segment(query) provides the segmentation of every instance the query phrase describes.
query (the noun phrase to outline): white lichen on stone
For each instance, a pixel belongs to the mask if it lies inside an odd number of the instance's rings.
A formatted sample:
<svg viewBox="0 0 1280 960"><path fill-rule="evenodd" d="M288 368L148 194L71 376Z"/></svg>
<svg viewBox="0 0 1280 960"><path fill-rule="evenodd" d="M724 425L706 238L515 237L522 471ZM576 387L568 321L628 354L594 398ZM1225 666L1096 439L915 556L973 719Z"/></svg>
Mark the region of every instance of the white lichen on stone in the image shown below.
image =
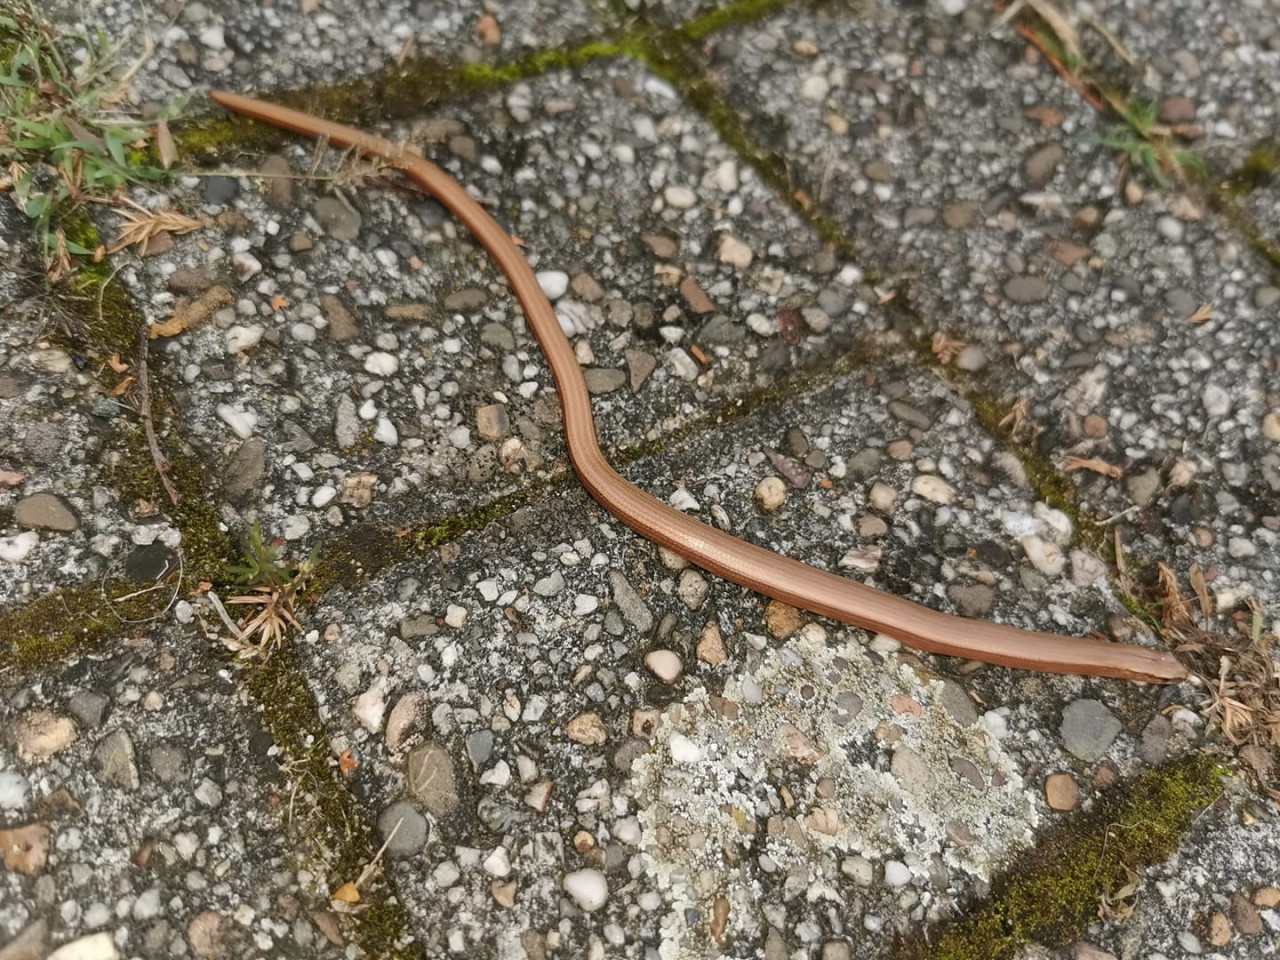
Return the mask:
<svg viewBox="0 0 1280 960"><path fill-rule="evenodd" d="M642 826L645 870L667 900L661 957L679 958L710 936L706 927L689 927L686 909L711 918L717 897L730 903L727 936L757 936L756 881L767 873L783 877L784 888L844 905L840 888L850 885L837 866L842 858L860 856L878 865L891 858L906 865L921 885L942 867L988 879L996 866L1029 843L1038 817L1013 761L980 723L963 725L945 708L943 682L921 677L909 665L885 666L853 641L831 646L821 625L808 624L781 648L765 650L756 666L727 681L721 699L700 688L662 714L648 753L636 760L627 786Z"/></svg>

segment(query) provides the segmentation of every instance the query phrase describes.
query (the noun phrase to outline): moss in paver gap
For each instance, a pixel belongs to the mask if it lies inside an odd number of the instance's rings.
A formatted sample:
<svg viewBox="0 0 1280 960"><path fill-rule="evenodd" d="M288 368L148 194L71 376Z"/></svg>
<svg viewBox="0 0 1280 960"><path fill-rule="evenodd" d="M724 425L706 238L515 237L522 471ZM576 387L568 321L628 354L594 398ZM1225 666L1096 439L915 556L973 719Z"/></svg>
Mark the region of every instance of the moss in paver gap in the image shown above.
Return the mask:
<svg viewBox="0 0 1280 960"><path fill-rule="evenodd" d="M368 524L352 526L330 538L318 555L308 594L320 594L334 586L348 584L373 575L397 563L404 562L504 518L538 500L542 500L579 485L575 474L564 470L539 483L528 485L468 510L410 530L393 530ZM728 401L663 433L659 440L635 443L611 454L608 459L617 469L670 449L697 432L739 421L766 407L782 403L825 386L868 362L867 354L851 350L838 357L829 369L820 374L796 374Z"/></svg>
<svg viewBox="0 0 1280 960"><path fill-rule="evenodd" d="M1280 142L1273 141L1261 143L1254 147L1236 171L1225 179L1222 185L1230 193L1235 196L1244 196L1261 187L1276 183L1280 178Z"/></svg>
<svg viewBox="0 0 1280 960"><path fill-rule="evenodd" d="M1022 946L1032 941L1052 947L1077 940L1097 917L1100 896L1118 891L1132 880L1131 873L1158 864L1176 852L1196 817L1220 795L1219 778L1229 772L1210 757L1195 754L1151 769L1104 794L1093 811L1053 827L1039 836L1035 844L994 882L990 899L961 919L921 934L898 955L918 960L1008 960Z"/></svg>
<svg viewBox="0 0 1280 960"><path fill-rule="evenodd" d="M493 65L475 63L454 65L432 58L422 58L373 74L330 86L271 92L271 101L333 121L358 126L370 126L421 115L438 103L510 84L554 70L580 66L591 61L623 55L623 48L613 41L589 41L577 46L538 51L521 59ZM273 126L236 115L222 115L186 122L173 131L181 151L219 157L239 151L270 152L295 139L295 135Z"/></svg>
<svg viewBox="0 0 1280 960"><path fill-rule="evenodd" d="M295 804L294 812L303 822L290 825L290 830L315 851L331 891L345 883L355 882L374 859L379 847L362 807L347 787L329 753L329 737L301 668L288 646L278 649L268 661L255 661L245 668L243 682L253 703L259 706L264 726L286 757L290 777L298 784L302 797L312 802ZM364 910L352 917L356 940L368 956L392 959L419 955L404 946L409 923L403 908L384 882L361 890Z"/></svg>
<svg viewBox="0 0 1280 960"><path fill-rule="evenodd" d="M107 445L114 457L105 474L126 503L144 500L157 504L181 532L185 586L205 579L218 580L234 551L230 538L221 530L213 502L209 498L210 481L207 466L191 455L171 451L171 477L183 500L175 509L164 494L140 423L129 414L115 418ZM110 605L98 582L80 587L60 590L0 613L0 666L27 669L51 668L70 657L80 655L127 634L133 629L125 620L154 616L156 611L142 598ZM111 268L105 263L89 263L62 282L57 300L61 316L53 326L53 338L74 353L86 353L95 361L104 392L114 387L120 378L103 360L112 353L131 366L136 362L138 317L122 286L111 281ZM81 214L62 220L68 236L90 248L99 242L95 226ZM160 424L163 396L158 379L152 376L152 414Z"/></svg>
<svg viewBox="0 0 1280 960"><path fill-rule="evenodd" d="M71 657L88 653L137 629L129 620L148 620L158 614L152 599L146 596L109 603L101 584L96 581L80 587L55 591L23 605L8 607L0 616L0 668L51 669ZM182 504L174 509L164 498L141 428L128 423L116 427L110 443L119 458L106 474L125 500L147 499L163 505L174 526L182 532L183 577L180 596L201 580L221 581L234 550L230 538L220 528L212 502L205 496L210 482L206 465L189 455L173 456L170 475L183 497Z"/></svg>
<svg viewBox="0 0 1280 960"><path fill-rule="evenodd" d="M223 567L236 554L230 538L221 528L209 490L215 488L208 468L196 457L179 450L165 449L170 461L170 476L181 497L181 504L173 507L163 489L139 419L131 415L115 419L110 446L117 458L108 475L125 502L147 500L166 513L182 535L185 580L189 583L221 579ZM83 343L67 344L90 354L97 362L100 383L107 392L122 379L104 361L112 352L132 368L136 364L138 331L142 321L120 284L112 280L112 268L104 262L87 264L69 281L81 294L63 300L83 330ZM163 381L153 371L150 375L151 413L160 442L167 448L178 442L176 438L164 436L162 429L166 405ZM97 231L86 218L68 219L65 229L93 245L98 243Z"/></svg>
<svg viewBox="0 0 1280 960"><path fill-rule="evenodd" d="M971 383L960 391L972 406L975 417L985 432L994 437L1000 437L1005 448L1016 456L1025 470L1029 487L1037 499L1062 512L1071 519L1075 543L1102 557L1113 557L1113 548L1106 527L1094 522L1083 514L1077 501L1075 489L1068 476L1059 471L1046 457L1029 444L1016 441L1008 437L1000 424L1009 412L1010 401ZM941 367L931 353L927 351L930 363Z"/></svg>
<svg viewBox="0 0 1280 960"><path fill-rule="evenodd" d="M785 0L730 0L730 2L715 7L695 16L678 27L679 33L690 42L697 43L714 33L731 26L739 26L780 12L790 6L816 6L816 3L801 4L789 3Z"/></svg>
<svg viewBox="0 0 1280 960"><path fill-rule="evenodd" d="M576 46L538 51L518 60L492 65L480 63L453 65L427 57L365 77L325 87L271 93L272 101L338 122L364 126L419 115L430 105L529 79L554 70L577 67L597 59L625 56L639 61L674 86L780 197L785 198L802 218L810 222L822 240L847 259L855 259L856 249L839 224L810 201L811 191L796 180L783 154L755 145L738 113L725 101L696 58L699 42L717 30L758 19L789 6L779 0L741 0L707 12L676 28L665 28L642 21L605 39L588 41ZM238 150L269 152L289 141L293 135L272 126L234 115L184 122L173 133L181 151L221 157Z"/></svg>
<svg viewBox="0 0 1280 960"><path fill-rule="evenodd" d="M1228 185L1209 190L1209 196L1214 208L1226 221L1243 235L1254 250L1269 261L1275 269L1280 270L1280 239L1272 237L1263 231L1240 207L1238 198L1230 185L1236 181L1229 181ZM1245 179L1252 179L1252 174L1244 174Z"/></svg>
<svg viewBox="0 0 1280 960"><path fill-rule="evenodd" d="M787 201L800 218L810 223L819 237L844 259L855 262L858 258L857 243L849 237L840 223L826 214L812 199L814 191L793 172L783 152L767 149L753 141L742 118L731 104L723 98L717 86L697 61L697 55L679 31L656 29L650 32L634 31L634 52L649 69L676 88L715 130L721 140L735 150L744 161L751 165L778 197ZM872 271L865 274L867 282L876 282Z"/></svg>
<svg viewBox="0 0 1280 960"><path fill-rule="evenodd" d="M0 616L0 670L11 670L26 677L36 671L56 669L71 656L87 652L125 634L127 626L112 614L96 584L54 592L22 605L7 608Z"/></svg>

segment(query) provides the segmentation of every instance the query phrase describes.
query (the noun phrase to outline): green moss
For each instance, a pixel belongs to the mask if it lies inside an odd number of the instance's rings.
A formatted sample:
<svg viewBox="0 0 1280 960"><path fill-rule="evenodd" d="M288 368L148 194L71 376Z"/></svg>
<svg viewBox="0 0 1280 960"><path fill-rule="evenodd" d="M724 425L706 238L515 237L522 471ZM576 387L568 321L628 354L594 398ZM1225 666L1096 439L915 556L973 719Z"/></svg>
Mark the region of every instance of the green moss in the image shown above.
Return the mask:
<svg viewBox="0 0 1280 960"><path fill-rule="evenodd" d="M781 152L768 149L754 141L743 118L721 93L714 81L697 62L689 41L681 31L655 28L647 32L638 29L632 32L629 50L651 70L678 90L716 131L719 137L753 167L778 196L785 199L799 216L810 223L819 237L844 259L854 261L858 259L857 245L838 222L824 213L813 199L814 189L804 183ZM868 283L875 279L868 275Z"/></svg>
<svg viewBox="0 0 1280 960"><path fill-rule="evenodd" d="M1102 557L1111 557L1112 547L1106 528L1094 522L1083 513L1076 499L1076 492L1068 476L1059 470L1042 454L1029 444L1005 438L1002 442L1018 459L1023 466L1029 486L1036 498L1067 515L1071 519L1077 543ZM1009 402L998 395L970 385L963 393L971 405L978 422L987 433L994 437L1005 437L1006 431L1000 424L1009 412ZM936 363L931 352L925 349L929 363Z"/></svg>
<svg viewBox="0 0 1280 960"><path fill-rule="evenodd" d="M696 16L679 27L680 34L691 42L699 42L710 35L727 27L750 22L783 10L789 5L787 0L731 0L731 2L716 7Z"/></svg>
<svg viewBox="0 0 1280 960"><path fill-rule="evenodd" d="M121 633L124 625L111 613L97 583L74 589L58 591L38 598L24 605L7 607L0 615L0 671L9 670L24 676L38 671L56 668L71 657L99 647L110 638Z"/></svg>
<svg viewBox="0 0 1280 960"><path fill-rule="evenodd" d="M420 58L375 74L324 87L273 93L273 101L328 119L359 126L418 116L431 104L532 78L554 70L575 68L594 60L625 56L638 60L677 88L716 130L720 137L746 160L780 196L785 197L801 217L810 222L821 239L846 259L856 259L856 248L840 224L820 211L810 198L813 192L801 183L782 154L754 143L741 116L726 102L705 70L696 62L697 43L715 31L765 16L785 6L780 0L740 0L694 18L679 28L669 29L640 22L605 39L587 41L575 46L541 50L521 59L495 64L475 63L449 65L433 58ZM280 148L292 135L284 131L240 117L219 116L182 123L173 132L182 153L223 157L238 151L266 152Z"/></svg>
<svg viewBox="0 0 1280 960"><path fill-rule="evenodd" d="M423 115L434 104L527 79L553 70L577 67L593 60L618 56L625 51L617 42L593 39L577 45L537 51L523 58L498 64L473 63L452 65L431 57L420 57L378 72L327 86L272 93L271 101L340 123L367 126ZM175 126L174 139L183 154L226 157L237 151L268 152L278 149L294 136L288 132L241 116L208 116Z"/></svg>
<svg viewBox="0 0 1280 960"><path fill-rule="evenodd" d="M89 250L93 250L101 243L99 232L94 224L82 213L71 215L66 215L62 217L61 225L67 240ZM89 264L90 267L102 265Z"/></svg>
<svg viewBox="0 0 1280 960"><path fill-rule="evenodd" d="M1263 231L1240 207L1237 196L1233 194L1229 186L1225 186L1211 193L1214 207L1220 215L1244 236L1254 250L1270 262L1274 268L1280 269L1280 240Z"/></svg>
<svg viewBox="0 0 1280 960"><path fill-rule="evenodd" d="M314 594L342 585L349 586L377 574L395 564L408 561L470 532L483 529L491 523L510 515L534 501L569 486L572 478L563 473L544 483L533 484L473 507L463 513L450 515L423 526L409 529L390 530L367 524L353 525L330 539L321 549L317 557L308 592Z"/></svg>
<svg viewBox="0 0 1280 960"><path fill-rule="evenodd" d="M1223 186L1234 196L1246 195L1263 186L1273 183L1280 175L1280 143L1264 142L1253 148L1237 170L1224 179Z"/></svg>
<svg viewBox="0 0 1280 960"><path fill-rule="evenodd" d="M921 935L902 955L940 960L1005 960L1030 941L1053 947L1076 941L1097 917L1099 896L1117 891L1131 880L1126 869L1138 872L1172 856L1198 814L1220 794L1219 778L1226 772L1215 760L1202 755L1193 755L1150 770L1106 793L1091 812L1053 827L1038 837L1035 845L995 881L989 901L953 923Z"/></svg>
<svg viewBox="0 0 1280 960"><path fill-rule="evenodd" d="M254 661L245 670L243 680L250 697L261 712L263 724L282 753L290 776L298 786L297 802L292 805L294 820L289 824L291 834L309 847L313 859L323 867L330 893L344 883L357 881L366 865L373 862L379 846L363 810L346 785L329 752L329 735L293 651L286 646L276 651L268 661ZM406 948L408 921L402 907L384 883L361 891L367 910L352 917L355 939L368 957L407 958L418 955Z"/></svg>
<svg viewBox="0 0 1280 960"><path fill-rule="evenodd" d="M618 57L626 52L625 35L619 41L607 40L590 41L575 47L539 51L519 60L493 65L478 63L463 64L456 68L456 78L459 85L471 91L506 85L552 71L578 67L594 60Z"/></svg>
<svg viewBox="0 0 1280 960"><path fill-rule="evenodd" d="M229 537L221 531L213 502L207 496L213 480L197 456L171 451L171 477L183 500L177 508L168 503L139 422L124 413L115 419L106 446L112 455L104 475L128 505L142 500L156 504L181 532L185 584L217 579L234 552ZM0 665L32 670L51 667L127 635L133 628L119 618L141 619L157 613L142 599L112 606L96 581L81 587L60 590L0 614ZM121 285L110 281L110 264L88 262L51 293L64 319L58 326L59 337L70 346L94 359L104 390L114 388L119 378L104 361L113 353L130 366L136 362L140 320ZM90 249L98 244L98 231L83 213L71 213L61 221L68 238ZM162 383L152 376L152 411L159 424L164 406Z"/></svg>
<svg viewBox="0 0 1280 960"><path fill-rule="evenodd" d="M366 524L353 525L330 539L319 552L308 593L320 593L336 585L348 585L373 575L397 563L405 562L510 515L538 500L544 500L578 484L575 475L566 470L540 483L531 484L460 513L417 528L393 531ZM796 374L727 401L702 415L690 418L653 441L644 440L611 452L608 460L618 468L650 456L659 455L692 436L749 416L760 409L792 399L828 385L860 365L861 361L851 352L840 357L823 373L811 375Z"/></svg>
<svg viewBox="0 0 1280 960"><path fill-rule="evenodd" d="M123 415L116 418L109 447L115 456L107 474L125 502L148 501L165 511L180 532L187 581L220 580L220 572L235 553L231 540L221 528L214 504L207 492L217 486L209 470L198 457L182 450L168 449L170 477L181 496L181 504L172 505L162 485L140 424L133 418ZM68 281L74 294L61 300L65 309L75 314L86 341L76 346L96 360L104 390L113 388L119 378L103 360L115 353L124 363L136 364L140 320L121 285L111 281L111 266L105 261L87 264ZM163 380L151 374L151 414L159 432L167 405ZM69 220L65 228L96 244L97 231L88 220ZM170 447L177 441L160 433L163 441Z"/></svg>
<svg viewBox="0 0 1280 960"><path fill-rule="evenodd" d="M184 579L191 584L204 580L217 583L224 581L227 566L240 555L231 537L223 530L209 491L219 486L213 471L196 456L184 451L170 452L170 477L181 496L181 501L176 507L170 503L159 478L142 430L137 424L117 423L112 442L119 456L107 475L125 502L148 501L164 512L182 535L181 547L184 563Z"/></svg>

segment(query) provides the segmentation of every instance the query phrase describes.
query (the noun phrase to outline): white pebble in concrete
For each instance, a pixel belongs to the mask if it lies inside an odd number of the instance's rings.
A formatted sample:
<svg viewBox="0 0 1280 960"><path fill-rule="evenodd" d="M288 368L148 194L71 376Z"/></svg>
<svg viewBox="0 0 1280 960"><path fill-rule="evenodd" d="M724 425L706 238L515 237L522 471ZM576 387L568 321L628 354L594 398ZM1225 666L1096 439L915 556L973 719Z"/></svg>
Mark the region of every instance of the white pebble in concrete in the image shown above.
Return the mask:
<svg viewBox="0 0 1280 960"><path fill-rule="evenodd" d="M680 657L671 650L661 649L649 652L644 658L645 667L663 683L672 684L679 677L683 669Z"/></svg>
<svg viewBox="0 0 1280 960"><path fill-rule="evenodd" d="M905 864L895 860L890 860L885 862L884 875L885 882L891 886L902 887L911 881L911 872Z"/></svg>
<svg viewBox="0 0 1280 960"><path fill-rule="evenodd" d="M398 358L388 352L376 351L371 353L365 358L364 365L365 371L378 376L390 376L398 371L399 363Z"/></svg>
<svg viewBox="0 0 1280 960"><path fill-rule="evenodd" d="M669 747L671 758L674 763L698 763L702 758L702 751L700 747L687 737L681 734L673 732L670 736Z"/></svg>
<svg viewBox="0 0 1280 960"><path fill-rule="evenodd" d="M602 907L608 897L608 886L603 873L593 869L584 869L566 874L563 884L565 891L584 912L592 912Z"/></svg>
<svg viewBox="0 0 1280 960"><path fill-rule="evenodd" d="M767 476L758 483L754 492L755 498L761 509L767 512L773 512L783 505L786 498L786 485L781 479L775 476Z"/></svg>
<svg viewBox="0 0 1280 960"><path fill-rule="evenodd" d="M536 278L544 294L553 301L564 295L568 288L569 278L567 273L560 271L541 271L536 274Z"/></svg>
<svg viewBox="0 0 1280 960"><path fill-rule="evenodd" d="M505 847L499 845L484 861L482 865L485 872L495 877L502 878L508 876L511 871L511 865L508 853Z"/></svg>
<svg viewBox="0 0 1280 960"><path fill-rule="evenodd" d="M912 482L911 489L914 494L934 503L943 504L950 504L954 500L956 495L954 490L947 482L937 475L929 474L915 476Z"/></svg>
<svg viewBox="0 0 1280 960"><path fill-rule="evenodd" d="M672 185L665 188L664 193L664 199L669 206L678 209L688 209L694 206L697 201L696 194L686 186Z"/></svg>

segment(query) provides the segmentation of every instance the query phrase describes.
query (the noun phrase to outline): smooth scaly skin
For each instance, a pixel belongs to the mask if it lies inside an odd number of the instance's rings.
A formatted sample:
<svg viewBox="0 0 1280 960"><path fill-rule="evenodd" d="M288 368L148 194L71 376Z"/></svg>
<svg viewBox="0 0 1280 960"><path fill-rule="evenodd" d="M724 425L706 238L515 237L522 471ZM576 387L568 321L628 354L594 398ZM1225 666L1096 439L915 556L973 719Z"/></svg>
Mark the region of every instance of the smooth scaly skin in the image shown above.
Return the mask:
<svg viewBox="0 0 1280 960"><path fill-rule="evenodd" d="M561 400L568 453L583 484L608 511L640 535L666 547L716 575L808 611L891 636L916 649L1037 671L1108 676L1159 683L1183 680L1188 672L1171 654L1132 645L1042 633L945 614L780 555L710 527L674 509L633 486L610 466L599 447L585 382L572 349L532 271L509 236L459 184L439 168L393 142L295 110L235 94L212 91L209 96L227 109L342 147L351 147L404 172L450 211L485 248L508 279L550 367Z"/></svg>

